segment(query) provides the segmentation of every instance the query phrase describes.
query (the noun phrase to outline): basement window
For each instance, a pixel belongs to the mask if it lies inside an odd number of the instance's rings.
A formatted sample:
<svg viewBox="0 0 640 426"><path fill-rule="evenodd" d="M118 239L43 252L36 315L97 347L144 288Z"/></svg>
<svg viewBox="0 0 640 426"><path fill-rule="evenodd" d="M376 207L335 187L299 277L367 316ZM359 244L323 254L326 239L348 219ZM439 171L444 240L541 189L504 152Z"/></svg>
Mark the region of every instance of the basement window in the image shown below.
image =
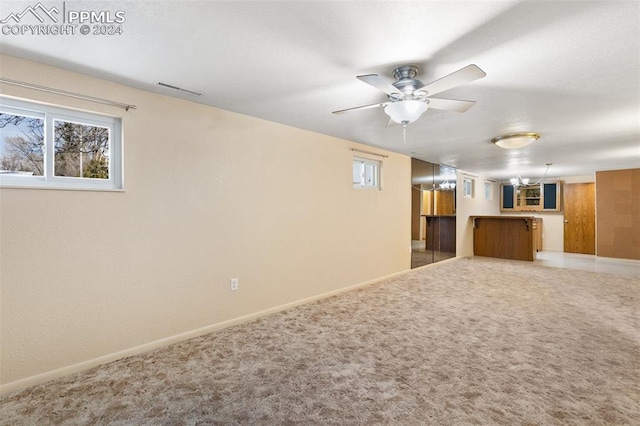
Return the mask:
<svg viewBox="0 0 640 426"><path fill-rule="evenodd" d="M121 121L117 118L10 99L0 98L0 187L100 190L122 190L122 152Z"/></svg>
<svg viewBox="0 0 640 426"><path fill-rule="evenodd" d="M474 179L468 178L463 178L463 197L468 198L474 198L474 183L475 183Z"/></svg>
<svg viewBox="0 0 640 426"><path fill-rule="evenodd" d="M484 198L487 200L493 200L493 183L489 182L485 182L484 185Z"/></svg>
<svg viewBox="0 0 640 426"><path fill-rule="evenodd" d="M353 187L357 189L380 189L380 162L375 160L365 159L364 158L354 157L353 160Z"/></svg>

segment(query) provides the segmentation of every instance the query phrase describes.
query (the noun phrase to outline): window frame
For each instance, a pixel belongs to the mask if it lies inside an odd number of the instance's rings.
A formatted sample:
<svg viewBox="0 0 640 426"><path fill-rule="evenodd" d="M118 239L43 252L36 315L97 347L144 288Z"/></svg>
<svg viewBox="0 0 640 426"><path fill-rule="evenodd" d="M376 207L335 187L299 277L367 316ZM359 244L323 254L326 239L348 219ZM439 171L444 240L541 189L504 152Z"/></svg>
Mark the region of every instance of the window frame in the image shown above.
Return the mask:
<svg viewBox="0 0 640 426"><path fill-rule="evenodd" d="M492 182L485 181L484 184L484 198L487 200L493 200L493 191L494 183Z"/></svg>
<svg viewBox="0 0 640 426"><path fill-rule="evenodd" d="M381 175L382 161L378 160L375 160L358 156L353 156L352 161L352 184L354 189L362 189L377 190L381 190ZM375 182L371 185L367 185L364 179L363 175L360 182L353 181L353 167L355 163L361 163L365 168L362 173L364 175L366 168L367 165L374 166L375 170L374 177Z"/></svg>
<svg viewBox="0 0 640 426"><path fill-rule="evenodd" d="M124 191L123 166L123 149L122 118L92 112L88 112L0 96L0 112L19 115L44 118L44 172L42 176L19 176L7 174L0 174L0 188L24 188L47 189L86 190L93 191ZM55 154L54 121L61 121L84 125L107 128L109 132L109 179L55 176Z"/></svg>
<svg viewBox="0 0 640 426"><path fill-rule="evenodd" d="M463 197L466 198L474 198L474 193L475 179L464 177L463 180Z"/></svg>

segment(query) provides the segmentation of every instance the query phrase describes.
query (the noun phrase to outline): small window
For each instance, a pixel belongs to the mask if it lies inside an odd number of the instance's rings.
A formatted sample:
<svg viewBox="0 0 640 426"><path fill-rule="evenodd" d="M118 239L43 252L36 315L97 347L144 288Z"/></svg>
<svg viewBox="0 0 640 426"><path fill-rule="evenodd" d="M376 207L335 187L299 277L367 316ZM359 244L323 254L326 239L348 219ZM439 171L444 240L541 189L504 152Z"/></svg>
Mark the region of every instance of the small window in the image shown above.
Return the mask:
<svg viewBox="0 0 640 426"><path fill-rule="evenodd" d="M463 178L463 196L467 198L473 198L474 196L474 180L470 178Z"/></svg>
<svg viewBox="0 0 640 426"><path fill-rule="evenodd" d="M15 187L86 189L91 190L100 189L107 190L122 189L122 167L121 124L119 119L110 117L8 99L0 98L0 186Z"/></svg>
<svg viewBox="0 0 640 426"><path fill-rule="evenodd" d="M365 188L376 189L380 189L380 162L373 160L355 157L353 158L353 187L360 189Z"/></svg>
<svg viewBox="0 0 640 426"><path fill-rule="evenodd" d="M484 198L487 200L493 200L493 183L489 182L485 182L484 185Z"/></svg>

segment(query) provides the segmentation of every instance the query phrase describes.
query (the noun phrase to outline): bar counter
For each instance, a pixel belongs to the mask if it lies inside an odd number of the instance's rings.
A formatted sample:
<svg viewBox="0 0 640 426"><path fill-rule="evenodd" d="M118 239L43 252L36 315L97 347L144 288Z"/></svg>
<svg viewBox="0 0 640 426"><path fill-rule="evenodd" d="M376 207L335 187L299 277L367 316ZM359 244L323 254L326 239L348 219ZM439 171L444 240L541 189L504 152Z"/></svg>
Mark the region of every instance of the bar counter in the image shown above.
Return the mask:
<svg viewBox="0 0 640 426"><path fill-rule="evenodd" d="M530 216L471 216L470 218L473 222L473 237L474 255L518 260L531 261L535 260L536 252L536 242L534 234L540 220Z"/></svg>

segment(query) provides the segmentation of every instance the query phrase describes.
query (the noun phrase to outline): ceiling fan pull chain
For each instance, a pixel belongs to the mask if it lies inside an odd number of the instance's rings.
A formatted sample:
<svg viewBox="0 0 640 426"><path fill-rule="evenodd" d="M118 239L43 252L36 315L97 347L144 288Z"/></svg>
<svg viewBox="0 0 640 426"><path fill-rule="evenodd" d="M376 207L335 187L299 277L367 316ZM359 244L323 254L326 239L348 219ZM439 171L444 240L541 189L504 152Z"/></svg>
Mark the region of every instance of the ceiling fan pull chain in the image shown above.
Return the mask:
<svg viewBox="0 0 640 426"><path fill-rule="evenodd" d="M406 136L407 122L403 122L402 124L403 132L403 139L405 145L407 142Z"/></svg>

